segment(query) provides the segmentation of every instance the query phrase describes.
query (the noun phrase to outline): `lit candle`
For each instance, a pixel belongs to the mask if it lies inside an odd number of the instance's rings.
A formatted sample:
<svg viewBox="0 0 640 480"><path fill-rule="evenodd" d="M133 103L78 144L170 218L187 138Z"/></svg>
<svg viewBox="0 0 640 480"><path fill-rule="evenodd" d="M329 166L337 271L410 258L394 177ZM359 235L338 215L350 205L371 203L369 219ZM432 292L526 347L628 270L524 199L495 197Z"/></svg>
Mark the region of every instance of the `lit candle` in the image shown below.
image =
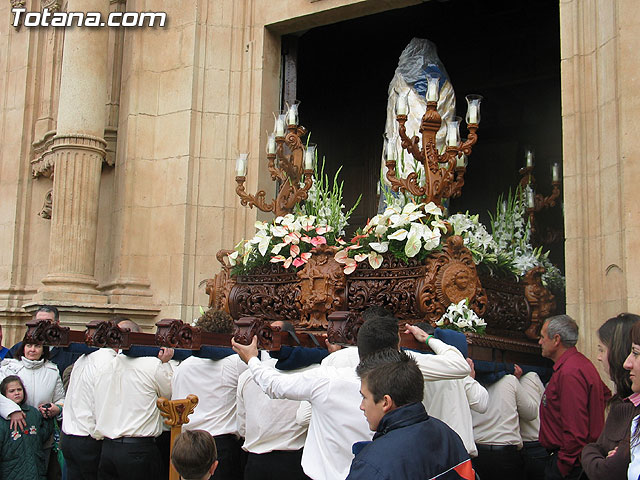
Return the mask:
<svg viewBox="0 0 640 480"><path fill-rule="evenodd" d="M531 150L527 150L526 155L526 167L533 167L533 157L534 159L533 153Z"/></svg>
<svg viewBox="0 0 640 480"><path fill-rule="evenodd" d="M535 206L535 198L534 193L532 189L528 189L527 192L527 207L533 209Z"/></svg>
<svg viewBox="0 0 640 480"><path fill-rule="evenodd" d="M559 182L560 180L560 167L558 163L554 163L552 166L552 181L555 182Z"/></svg>
<svg viewBox="0 0 640 480"><path fill-rule="evenodd" d="M465 97L468 106L467 111L466 120L467 124L479 124L480 120L480 105L483 98L481 95L474 94L470 94Z"/></svg>
<svg viewBox="0 0 640 480"><path fill-rule="evenodd" d="M477 104L473 103L469 106L469 119L468 123L471 124L477 124L478 122L478 108Z"/></svg>
<svg viewBox="0 0 640 480"><path fill-rule="evenodd" d="M284 136L285 128L285 116L286 115L282 114L276 118L275 127L275 136L280 137Z"/></svg>
<svg viewBox="0 0 640 480"><path fill-rule="evenodd" d="M294 104L289 107L289 108L287 116L287 121L288 125L297 125L298 123L298 104Z"/></svg>
<svg viewBox="0 0 640 480"><path fill-rule="evenodd" d="M248 154L242 153L244 154L240 154L236 161L236 176L240 176L244 177L246 174L247 164L247 160Z"/></svg>
<svg viewBox="0 0 640 480"><path fill-rule="evenodd" d="M406 93L404 93L398 94L396 105L396 115L407 115L408 113L408 96L409 92L408 89Z"/></svg>
<svg viewBox="0 0 640 480"><path fill-rule="evenodd" d="M436 74L427 74L427 89L426 98L427 102L432 101L438 102L439 84L440 76Z"/></svg>
<svg viewBox="0 0 640 480"><path fill-rule="evenodd" d="M275 133L273 133L269 135L267 143L267 153L270 154L274 154L276 153L277 145L275 139Z"/></svg>
<svg viewBox="0 0 640 480"><path fill-rule="evenodd" d="M304 169L307 170L312 170L313 168L315 157L316 146L314 145L309 145L306 150L305 152L304 165Z"/></svg>
<svg viewBox="0 0 640 480"><path fill-rule="evenodd" d="M447 121L447 131L446 138L447 146L457 147L459 142L459 130L458 132L460 117L453 117L451 120Z"/></svg>

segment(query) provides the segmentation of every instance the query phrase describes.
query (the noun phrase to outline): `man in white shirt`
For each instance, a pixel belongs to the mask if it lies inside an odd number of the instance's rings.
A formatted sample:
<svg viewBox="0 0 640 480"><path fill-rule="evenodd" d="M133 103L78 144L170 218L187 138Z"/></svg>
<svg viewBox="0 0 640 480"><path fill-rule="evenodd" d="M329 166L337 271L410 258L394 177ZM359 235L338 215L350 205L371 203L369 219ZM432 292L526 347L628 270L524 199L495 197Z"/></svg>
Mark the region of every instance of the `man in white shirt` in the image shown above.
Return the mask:
<svg viewBox="0 0 640 480"><path fill-rule="evenodd" d="M132 480L160 478L162 470L161 456L155 441L162 432L162 418L156 404L159 397L171 398L171 387L172 369L168 362L173 357L173 349L161 348L157 358L149 357L132 358L119 354L97 370L94 385L94 402L95 428L92 436L97 439L104 438L98 469L100 480ZM128 326L133 331L141 331L133 321Z"/></svg>
<svg viewBox="0 0 640 480"><path fill-rule="evenodd" d="M540 425L540 418L538 414L535 419L528 421L520 416L520 432L523 445L521 452L524 463L524 467L527 480L539 480L544 478L544 471L548 458L548 453L544 447L542 447L538 440ZM536 372L530 372L525 374L519 379L522 392L527 395L539 406L545 389L543 384L540 378Z"/></svg>
<svg viewBox="0 0 640 480"><path fill-rule="evenodd" d="M340 368L324 365L310 371L291 375L285 375L258 361L257 338L250 345L245 346L232 341L233 348L248 365L254 380L271 398L284 398L311 402L312 413L302 459L303 471L314 480L331 480L345 478L348 474L353 456L351 446L355 443L372 439L372 433L359 407L361 402L360 381L353 367ZM385 348L398 348L399 341L397 319L390 317L374 317L363 324L358 335L358 348L360 357ZM427 341L429 346L435 351L450 348L416 327L407 327L419 341ZM463 377L469 373L469 367L457 350L455 354L460 357L458 376ZM448 358L443 361L445 371L455 370L455 362ZM353 355L353 349L346 353L335 352L331 355ZM417 354L420 358L429 356ZM429 358L429 363L435 362Z"/></svg>
<svg viewBox="0 0 640 480"><path fill-rule="evenodd" d="M190 394L197 395L199 401L188 423L183 426L183 430L205 430L215 438L219 463L214 475L215 480L234 479L241 479L243 475L241 464L241 443L238 435L236 415L236 396L239 376L248 368L244 362L229 349L230 356L217 360L192 356L183 361L176 369L172 381L172 399L184 399ZM205 322L199 319L198 326L205 331L212 333L231 333L233 329L233 320L227 315L217 314Z"/></svg>
<svg viewBox="0 0 640 480"><path fill-rule="evenodd" d="M473 460L474 467L481 478L523 478L523 467L519 451L522 447L519 426L520 417L528 422L538 416L538 404L522 391L517 377L513 375L506 375L496 382L486 387L489 394L489 405L486 413L482 414L472 412L473 424L475 441L478 449L478 457ZM515 369L518 377L522 374L522 370L516 364Z"/></svg>
<svg viewBox="0 0 640 480"><path fill-rule="evenodd" d="M307 478L302 469L301 460L308 427L296 424L296 412L301 402L284 399L272 399L262 391L253 379L251 372L247 370L239 377L237 392L237 418L238 434L245 439L242 449L248 452L244 480L267 480L285 478L292 480L302 480ZM262 361L271 367L275 367L276 359L267 358ZM290 371L282 373L289 375L315 367Z"/></svg>
<svg viewBox="0 0 640 480"><path fill-rule="evenodd" d="M62 425L61 445L70 479L97 478L102 445L102 438L92 438L95 430L94 405L94 384L96 371L99 366L110 362L118 354L114 349L104 348L87 355L81 356L75 363L71 375L63 409L64 421Z"/></svg>

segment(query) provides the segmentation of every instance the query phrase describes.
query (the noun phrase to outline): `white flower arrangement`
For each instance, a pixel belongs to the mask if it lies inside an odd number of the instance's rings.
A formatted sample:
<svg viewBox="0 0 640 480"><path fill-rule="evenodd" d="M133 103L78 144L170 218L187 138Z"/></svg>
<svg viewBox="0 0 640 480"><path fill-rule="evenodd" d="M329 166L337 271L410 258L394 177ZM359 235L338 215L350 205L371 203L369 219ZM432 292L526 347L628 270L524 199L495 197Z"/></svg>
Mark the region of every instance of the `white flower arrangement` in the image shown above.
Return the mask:
<svg viewBox="0 0 640 480"><path fill-rule="evenodd" d="M405 261L415 257L422 258L441 246L441 235L447 231L447 225L442 219L442 210L432 202L428 204L407 203L402 209L398 207L388 207L383 214L379 214L372 218L367 224L352 240L352 244L338 251L334 257L337 262L343 264L345 274L350 274L356 269L357 264L366 260L373 269L378 269L383 261L382 254L388 252Z"/></svg>
<svg viewBox="0 0 640 480"><path fill-rule="evenodd" d="M469 306L468 300L466 298L457 303L451 303L442 317L434 324L438 327L455 330L462 332L470 332L480 334L484 334L487 325L485 321L476 314Z"/></svg>

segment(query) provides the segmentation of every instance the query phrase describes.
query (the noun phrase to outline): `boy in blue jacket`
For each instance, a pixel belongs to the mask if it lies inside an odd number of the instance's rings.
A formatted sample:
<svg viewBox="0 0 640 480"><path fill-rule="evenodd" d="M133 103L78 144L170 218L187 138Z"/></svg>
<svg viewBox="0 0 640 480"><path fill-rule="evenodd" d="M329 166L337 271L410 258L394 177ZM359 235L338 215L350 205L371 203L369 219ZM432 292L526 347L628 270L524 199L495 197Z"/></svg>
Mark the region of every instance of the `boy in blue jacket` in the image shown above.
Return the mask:
<svg viewBox="0 0 640 480"><path fill-rule="evenodd" d="M473 480L475 476L469 456L459 436L443 422L428 415L423 406L423 377L415 361L406 354L395 349L388 349L369 354L363 358L356 369L361 381L362 402L360 408L364 413L371 430L376 432L372 442L359 442L353 445L354 457L347 480L381 479L398 480L404 479Z"/></svg>

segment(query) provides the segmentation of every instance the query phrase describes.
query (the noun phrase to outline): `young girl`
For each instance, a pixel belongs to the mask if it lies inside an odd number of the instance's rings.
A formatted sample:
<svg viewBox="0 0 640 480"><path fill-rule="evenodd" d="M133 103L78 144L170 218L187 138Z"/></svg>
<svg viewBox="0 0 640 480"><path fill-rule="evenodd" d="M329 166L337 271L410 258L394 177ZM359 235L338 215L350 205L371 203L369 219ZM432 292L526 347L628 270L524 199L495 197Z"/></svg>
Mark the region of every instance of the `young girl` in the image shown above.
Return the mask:
<svg viewBox="0 0 640 480"><path fill-rule="evenodd" d="M52 420L46 420L36 408L26 405L26 393L22 381L19 376L11 375L4 378L0 384L0 393L20 406L25 415L26 427L23 429L11 430L9 421L0 418L0 478L32 480L46 480L45 457L42 444L51 436L53 429Z"/></svg>

